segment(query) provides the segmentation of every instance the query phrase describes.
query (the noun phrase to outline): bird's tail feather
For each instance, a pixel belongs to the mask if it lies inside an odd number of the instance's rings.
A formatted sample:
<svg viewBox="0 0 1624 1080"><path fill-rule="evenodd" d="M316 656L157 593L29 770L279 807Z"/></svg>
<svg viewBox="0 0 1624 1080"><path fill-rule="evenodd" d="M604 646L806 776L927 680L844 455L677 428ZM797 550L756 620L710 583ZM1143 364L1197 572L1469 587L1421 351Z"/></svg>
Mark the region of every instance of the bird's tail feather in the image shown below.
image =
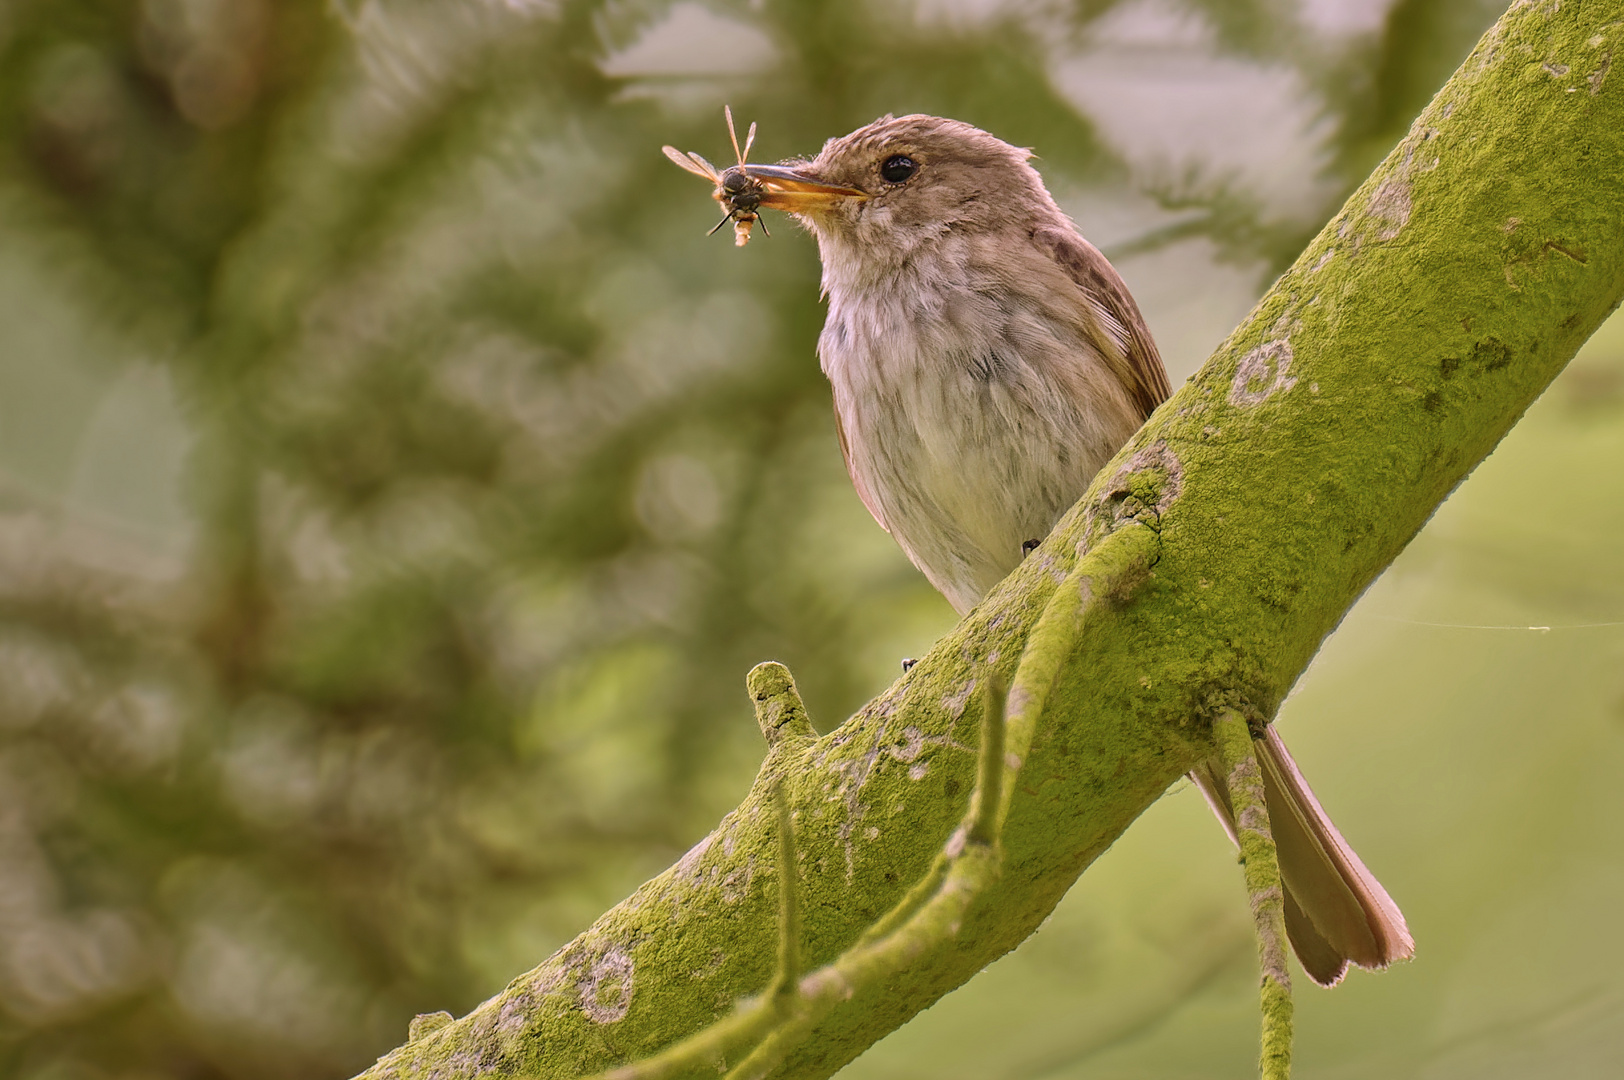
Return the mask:
<svg viewBox="0 0 1624 1080"><path fill-rule="evenodd" d="M1308 975L1325 987L1339 982L1350 962L1366 968L1379 968L1413 955L1414 945L1400 910L1341 835L1318 802L1272 724L1255 744L1263 778L1271 828L1284 880L1286 929L1294 950ZM1233 840L1237 838L1234 814L1218 763L1212 759L1190 773Z"/></svg>

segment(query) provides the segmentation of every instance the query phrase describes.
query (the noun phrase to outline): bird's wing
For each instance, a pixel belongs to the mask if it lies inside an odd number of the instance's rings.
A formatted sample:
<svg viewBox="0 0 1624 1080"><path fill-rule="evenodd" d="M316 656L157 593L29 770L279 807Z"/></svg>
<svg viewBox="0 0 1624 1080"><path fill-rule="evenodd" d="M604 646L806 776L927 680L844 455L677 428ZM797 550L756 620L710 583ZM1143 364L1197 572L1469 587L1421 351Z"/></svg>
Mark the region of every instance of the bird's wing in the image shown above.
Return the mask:
<svg viewBox="0 0 1624 1080"><path fill-rule="evenodd" d="M853 462L847 435L838 408L834 413L837 438L846 466L855 489L861 500L878 524L889 534L890 530L879 509L876 501L864 482Z"/></svg>
<svg viewBox="0 0 1624 1080"><path fill-rule="evenodd" d="M1037 229L1032 238L1044 247L1080 288L1093 311L1103 353L1145 418L1170 395L1169 379L1147 326L1123 279L1095 246L1070 229L1051 226Z"/></svg>

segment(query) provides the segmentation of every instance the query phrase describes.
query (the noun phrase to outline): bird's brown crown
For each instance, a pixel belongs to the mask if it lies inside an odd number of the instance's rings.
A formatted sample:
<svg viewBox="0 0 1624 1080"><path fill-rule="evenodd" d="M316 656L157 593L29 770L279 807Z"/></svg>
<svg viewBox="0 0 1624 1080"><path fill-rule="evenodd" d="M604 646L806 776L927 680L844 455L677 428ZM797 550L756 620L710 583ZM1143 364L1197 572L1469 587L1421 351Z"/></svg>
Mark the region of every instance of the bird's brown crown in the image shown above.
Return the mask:
<svg viewBox="0 0 1624 1080"><path fill-rule="evenodd" d="M814 159L784 163L811 180L861 191L867 198L832 200L802 216L817 233L865 232L867 240L882 241L887 232L906 245L949 229L992 230L1057 211L1028 159L1032 154L962 121L924 115L886 116L844 136L829 140Z"/></svg>

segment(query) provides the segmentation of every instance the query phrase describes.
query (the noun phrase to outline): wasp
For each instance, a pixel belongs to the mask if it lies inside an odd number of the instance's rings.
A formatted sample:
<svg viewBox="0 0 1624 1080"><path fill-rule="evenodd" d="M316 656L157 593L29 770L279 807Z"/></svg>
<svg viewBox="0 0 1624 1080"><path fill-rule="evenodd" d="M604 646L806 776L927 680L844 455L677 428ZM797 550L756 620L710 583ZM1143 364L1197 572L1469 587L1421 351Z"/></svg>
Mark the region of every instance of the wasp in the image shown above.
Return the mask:
<svg viewBox="0 0 1624 1080"><path fill-rule="evenodd" d="M724 112L737 163L720 172L702 156L692 152L684 153L669 145L662 146L662 150L671 161L687 171L715 183L713 197L727 212L707 236L713 234L729 222L733 223L736 246L741 247L748 243L753 225L760 220L764 235L771 236L758 212L765 190L761 182L747 172L746 163L758 126L752 121L742 151L738 141L730 107L724 106Z"/></svg>

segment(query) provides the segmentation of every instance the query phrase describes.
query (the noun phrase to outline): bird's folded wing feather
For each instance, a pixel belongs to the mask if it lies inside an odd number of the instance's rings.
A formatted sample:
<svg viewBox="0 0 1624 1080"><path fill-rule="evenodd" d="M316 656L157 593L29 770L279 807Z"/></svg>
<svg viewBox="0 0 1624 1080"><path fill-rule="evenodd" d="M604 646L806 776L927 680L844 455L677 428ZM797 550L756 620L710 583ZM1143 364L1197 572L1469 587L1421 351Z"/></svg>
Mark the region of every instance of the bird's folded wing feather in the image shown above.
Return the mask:
<svg viewBox="0 0 1624 1080"><path fill-rule="evenodd" d="M1145 418L1171 394L1167 374L1144 320L1124 281L1099 250L1071 229L1049 226L1034 230L1033 239L1046 250L1076 283L1096 315L1100 349Z"/></svg>

